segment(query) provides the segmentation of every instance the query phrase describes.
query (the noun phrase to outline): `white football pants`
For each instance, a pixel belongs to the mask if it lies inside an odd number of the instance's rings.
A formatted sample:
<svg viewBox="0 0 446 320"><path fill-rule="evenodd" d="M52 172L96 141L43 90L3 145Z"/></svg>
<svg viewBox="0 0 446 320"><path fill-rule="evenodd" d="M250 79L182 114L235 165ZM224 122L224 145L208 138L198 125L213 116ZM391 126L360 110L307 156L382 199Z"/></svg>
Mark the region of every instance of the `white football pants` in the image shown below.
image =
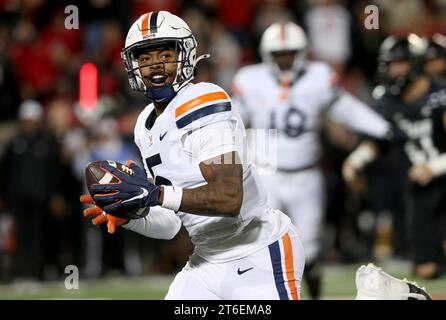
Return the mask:
<svg viewBox="0 0 446 320"><path fill-rule="evenodd" d="M296 300L300 299L301 281L305 263L305 256L299 236L295 227L290 225L289 230L282 238L250 255L240 259L222 263L211 263L198 256L193 254L184 268L178 273L170 287L165 299L170 300L276 300Z"/></svg>

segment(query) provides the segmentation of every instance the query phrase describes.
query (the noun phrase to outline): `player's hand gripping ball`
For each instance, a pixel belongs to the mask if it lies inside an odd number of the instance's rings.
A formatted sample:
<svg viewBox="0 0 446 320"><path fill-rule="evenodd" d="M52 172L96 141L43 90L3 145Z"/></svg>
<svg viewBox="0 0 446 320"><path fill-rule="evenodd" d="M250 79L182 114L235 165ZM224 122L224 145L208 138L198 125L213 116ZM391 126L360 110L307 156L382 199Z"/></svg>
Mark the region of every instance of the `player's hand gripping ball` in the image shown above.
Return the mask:
<svg viewBox="0 0 446 320"><path fill-rule="evenodd" d="M115 161L105 160L90 162L87 166L85 172L87 187L95 205L96 205L109 214L122 219L140 219L148 214L149 208L139 201L143 199L147 192L138 187L136 187L131 183L135 181L145 180L143 182L153 186L146 177L144 172L135 164L130 161L128 166ZM135 188L142 194L131 193Z"/></svg>

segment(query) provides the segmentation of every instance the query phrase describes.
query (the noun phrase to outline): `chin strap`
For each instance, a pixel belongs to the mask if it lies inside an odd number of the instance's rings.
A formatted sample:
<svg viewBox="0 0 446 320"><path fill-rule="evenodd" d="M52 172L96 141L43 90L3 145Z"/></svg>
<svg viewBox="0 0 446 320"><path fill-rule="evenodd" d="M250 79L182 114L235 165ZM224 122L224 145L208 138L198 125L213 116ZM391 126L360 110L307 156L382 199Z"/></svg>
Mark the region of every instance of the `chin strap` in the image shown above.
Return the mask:
<svg viewBox="0 0 446 320"><path fill-rule="evenodd" d="M165 86L161 88L155 88L153 89L147 88L145 94L146 92L147 97L156 102L160 102L167 103L173 99L175 97L176 93L172 85L168 85L170 86Z"/></svg>

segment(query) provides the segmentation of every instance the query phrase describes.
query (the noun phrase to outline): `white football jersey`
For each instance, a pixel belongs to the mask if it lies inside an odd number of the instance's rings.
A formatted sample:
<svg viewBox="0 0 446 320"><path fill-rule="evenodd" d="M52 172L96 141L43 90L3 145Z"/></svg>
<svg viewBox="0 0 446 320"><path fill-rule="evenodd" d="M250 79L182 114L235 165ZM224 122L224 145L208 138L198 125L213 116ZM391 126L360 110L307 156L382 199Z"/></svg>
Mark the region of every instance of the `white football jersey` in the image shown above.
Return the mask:
<svg viewBox="0 0 446 320"><path fill-rule="evenodd" d="M244 128L241 119L233 108L229 97L222 88L210 83L188 84L180 91L157 118L153 104L148 105L139 116L135 128L135 141L141 152L146 172L159 185L171 185L184 188L195 188L206 184L199 167L201 161L232 151L238 151L241 155L245 144L243 140ZM265 194L253 166L243 162L243 201L240 214L236 217L215 217L177 212L188 232L195 247L195 252L209 261L228 261L243 257L279 239L286 231L290 223L289 218L284 214L268 207ZM242 140L234 139L231 134L238 129L242 134ZM209 128L217 129L217 135L212 137ZM221 128L229 131L223 135ZM204 149L203 155L196 152Z"/></svg>
<svg viewBox="0 0 446 320"><path fill-rule="evenodd" d="M370 108L354 97L340 89L337 76L326 63L318 62L310 62L300 74L294 79L286 79L281 84L266 64L258 64L244 67L236 75L234 79L233 92L234 103L245 121L253 128L260 129L277 129L277 168L284 170L294 170L313 166L319 161L318 129L322 112L326 111L335 121L339 121L351 128L376 137L382 137L386 134L390 127L388 123ZM259 165L270 162L269 156L257 152L256 157Z"/></svg>

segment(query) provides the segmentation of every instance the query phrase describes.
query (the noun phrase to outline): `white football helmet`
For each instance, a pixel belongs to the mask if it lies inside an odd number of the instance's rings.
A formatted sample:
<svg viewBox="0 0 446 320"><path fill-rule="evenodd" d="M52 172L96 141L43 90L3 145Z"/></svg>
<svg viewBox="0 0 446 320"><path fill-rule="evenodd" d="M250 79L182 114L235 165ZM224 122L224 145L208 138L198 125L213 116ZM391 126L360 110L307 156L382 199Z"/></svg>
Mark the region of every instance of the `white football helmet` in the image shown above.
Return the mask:
<svg viewBox="0 0 446 320"><path fill-rule="evenodd" d="M188 25L180 18L166 11L155 11L144 14L133 23L127 35L124 48L121 53L128 75L131 88L134 90L146 92L149 97L156 101L162 101L173 97L177 92L194 78L196 64L200 59L209 57L209 55L203 55L197 59L196 54L197 43ZM166 46L174 44L178 54L178 64L176 77L171 86L152 89L147 87L144 82L139 69L136 53Z"/></svg>
<svg viewBox="0 0 446 320"><path fill-rule="evenodd" d="M293 22L287 21L289 22L282 22L273 24L265 30L261 38L260 45L260 54L264 63L266 63L270 65L275 73L279 73L280 71L277 65L273 61L271 53L285 51L296 51L296 54L291 71L298 72L303 66L305 61L307 46L307 38L303 29Z"/></svg>

